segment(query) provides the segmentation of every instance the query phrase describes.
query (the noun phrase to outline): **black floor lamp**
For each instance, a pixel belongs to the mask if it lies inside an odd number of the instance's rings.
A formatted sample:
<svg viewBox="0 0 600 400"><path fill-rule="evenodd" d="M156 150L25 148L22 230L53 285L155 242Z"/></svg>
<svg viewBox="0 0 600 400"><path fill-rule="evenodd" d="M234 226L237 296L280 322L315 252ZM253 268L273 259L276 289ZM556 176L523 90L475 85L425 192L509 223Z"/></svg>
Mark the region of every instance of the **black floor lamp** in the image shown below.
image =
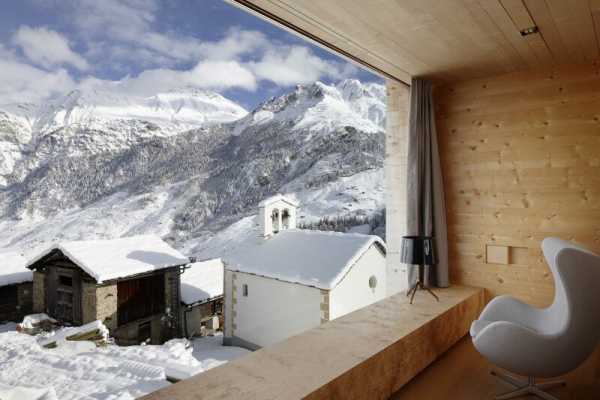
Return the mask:
<svg viewBox="0 0 600 400"><path fill-rule="evenodd" d="M402 239L401 254L401 262L407 264L414 265L418 265L418 278L414 286L409 289L406 296L410 296L410 304L412 304L417 290L426 290L439 302L439 298L435 293L425 285L424 272L425 265L435 265L437 261L433 244L433 238L428 236L404 236Z"/></svg>

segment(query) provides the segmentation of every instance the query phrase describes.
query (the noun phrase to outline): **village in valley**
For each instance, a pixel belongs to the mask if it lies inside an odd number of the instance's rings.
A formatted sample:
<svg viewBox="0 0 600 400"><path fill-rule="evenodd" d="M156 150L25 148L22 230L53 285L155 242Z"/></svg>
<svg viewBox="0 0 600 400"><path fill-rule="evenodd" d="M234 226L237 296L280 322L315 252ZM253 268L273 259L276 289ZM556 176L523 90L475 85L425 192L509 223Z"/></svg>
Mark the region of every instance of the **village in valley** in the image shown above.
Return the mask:
<svg viewBox="0 0 600 400"><path fill-rule="evenodd" d="M0 254L0 321L6 321L0 328L0 390L23 399L88 399L101 392L120 400L137 397L198 374L322 324L380 300L386 296L387 281L400 278L386 268L386 245L378 236L349 232L345 233L297 228L298 203L290 196L278 194L258 203L252 233L218 259L199 260L180 252L156 235L142 235L101 240L58 241L28 259L17 253Z"/></svg>
<svg viewBox="0 0 600 400"><path fill-rule="evenodd" d="M396 293L408 282L398 257L387 257L386 223L389 177L385 172L388 92L385 79L225 1L87 0L48 2L28 0L8 3L0 25L0 400L128 400L155 396L185 385L187 380L202 380L227 369L257 364L254 359L300 334L330 330L334 321Z"/></svg>

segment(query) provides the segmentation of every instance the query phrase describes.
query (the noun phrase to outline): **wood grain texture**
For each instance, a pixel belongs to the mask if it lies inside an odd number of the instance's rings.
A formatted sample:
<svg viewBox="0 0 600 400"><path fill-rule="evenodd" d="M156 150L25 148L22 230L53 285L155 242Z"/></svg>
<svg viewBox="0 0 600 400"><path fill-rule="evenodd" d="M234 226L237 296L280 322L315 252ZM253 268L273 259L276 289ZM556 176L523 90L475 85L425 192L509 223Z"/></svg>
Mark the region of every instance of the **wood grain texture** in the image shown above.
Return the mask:
<svg viewBox="0 0 600 400"><path fill-rule="evenodd" d="M556 236L580 243L600 253L600 68L598 64L590 63L541 71L512 73L492 78L475 80L437 88L438 131L445 184L451 263L451 280L456 283L486 287L492 295L511 294L536 305L546 305L552 300L554 291L553 280L540 249L541 240L549 236ZM505 245L520 248L514 256L518 263L505 266L485 264L485 244Z"/></svg>
<svg viewBox="0 0 600 400"><path fill-rule="evenodd" d="M511 71L532 69L557 64L593 60L599 56L598 45L600 19L597 0L406 0L399 1L383 0L329 0L325 1L303 0L227 0L235 4L248 8L304 36L309 36L323 45L343 52L372 66L398 80L408 83L413 76L425 77L438 83L460 81L499 74ZM534 26L540 28L538 33L522 36L519 31Z"/></svg>
<svg viewBox="0 0 600 400"><path fill-rule="evenodd" d="M472 344L470 337L465 337L460 342L393 396L392 400L434 399L439 400L473 400L492 399L497 395L508 391L512 388L501 382L489 373L495 368L478 353ZM600 347L585 363L564 378L568 386L554 389L549 392L562 400L592 400L600 397L600 376L597 371L600 371ZM534 396L522 396L515 400L535 400Z"/></svg>
<svg viewBox="0 0 600 400"><path fill-rule="evenodd" d="M267 348L261 349L231 362L143 397L148 400L193 400L232 399L262 400L277 399L386 399L464 336L484 306L484 294L482 289L455 286L435 291L441 297L439 302L422 292L411 306L405 294L401 293L327 323Z"/></svg>
<svg viewBox="0 0 600 400"><path fill-rule="evenodd" d="M388 271L401 272L397 277L401 279L406 273L406 265L400 262L400 250L402 236L406 235L406 210L407 192L406 194L408 130L410 88L403 84L388 79L386 86L387 93L386 140L385 170L386 186L386 233L387 253L386 260ZM389 294L406 289L408 280L403 278L401 282L391 278L391 273L388 273L387 285Z"/></svg>

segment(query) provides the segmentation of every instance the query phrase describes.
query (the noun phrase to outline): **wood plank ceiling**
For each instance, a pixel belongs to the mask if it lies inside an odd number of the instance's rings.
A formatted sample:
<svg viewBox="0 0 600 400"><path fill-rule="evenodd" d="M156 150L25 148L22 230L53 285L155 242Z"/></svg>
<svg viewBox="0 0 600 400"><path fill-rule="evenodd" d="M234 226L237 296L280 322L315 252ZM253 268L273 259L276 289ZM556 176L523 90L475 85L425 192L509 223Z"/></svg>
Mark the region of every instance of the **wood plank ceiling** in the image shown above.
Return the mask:
<svg viewBox="0 0 600 400"><path fill-rule="evenodd" d="M494 75L506 72L570 63L592 61L599 57L600 17L600 0L321 0L228 0L312 39L388 76L409 83L411 76L421 76L443 82L462 80ZM540 30L536 33L523 36L520 31L535 26Z"/></svg>

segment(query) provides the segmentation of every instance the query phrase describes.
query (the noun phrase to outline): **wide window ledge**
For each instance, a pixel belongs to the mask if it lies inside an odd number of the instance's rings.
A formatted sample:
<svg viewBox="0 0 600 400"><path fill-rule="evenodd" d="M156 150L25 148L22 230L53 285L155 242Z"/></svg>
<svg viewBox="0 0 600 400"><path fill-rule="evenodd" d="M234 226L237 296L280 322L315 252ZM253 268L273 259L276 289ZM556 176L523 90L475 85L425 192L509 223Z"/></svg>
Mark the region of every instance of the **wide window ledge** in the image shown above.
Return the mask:
<svg viewBox="0 0 600 400"><path fill-rule="evenodd" d="M145 399L159 400L226 399L333 399L385 399L398 390L466 334L472 321L477 318L484 305L484 289L454 286L449 288L435 290L441 299L438 303L426 292L419 292L413 305L409 304L406 296L402 293L342 317L268 348L264 348L227 364L148 395Z"/></svg>

